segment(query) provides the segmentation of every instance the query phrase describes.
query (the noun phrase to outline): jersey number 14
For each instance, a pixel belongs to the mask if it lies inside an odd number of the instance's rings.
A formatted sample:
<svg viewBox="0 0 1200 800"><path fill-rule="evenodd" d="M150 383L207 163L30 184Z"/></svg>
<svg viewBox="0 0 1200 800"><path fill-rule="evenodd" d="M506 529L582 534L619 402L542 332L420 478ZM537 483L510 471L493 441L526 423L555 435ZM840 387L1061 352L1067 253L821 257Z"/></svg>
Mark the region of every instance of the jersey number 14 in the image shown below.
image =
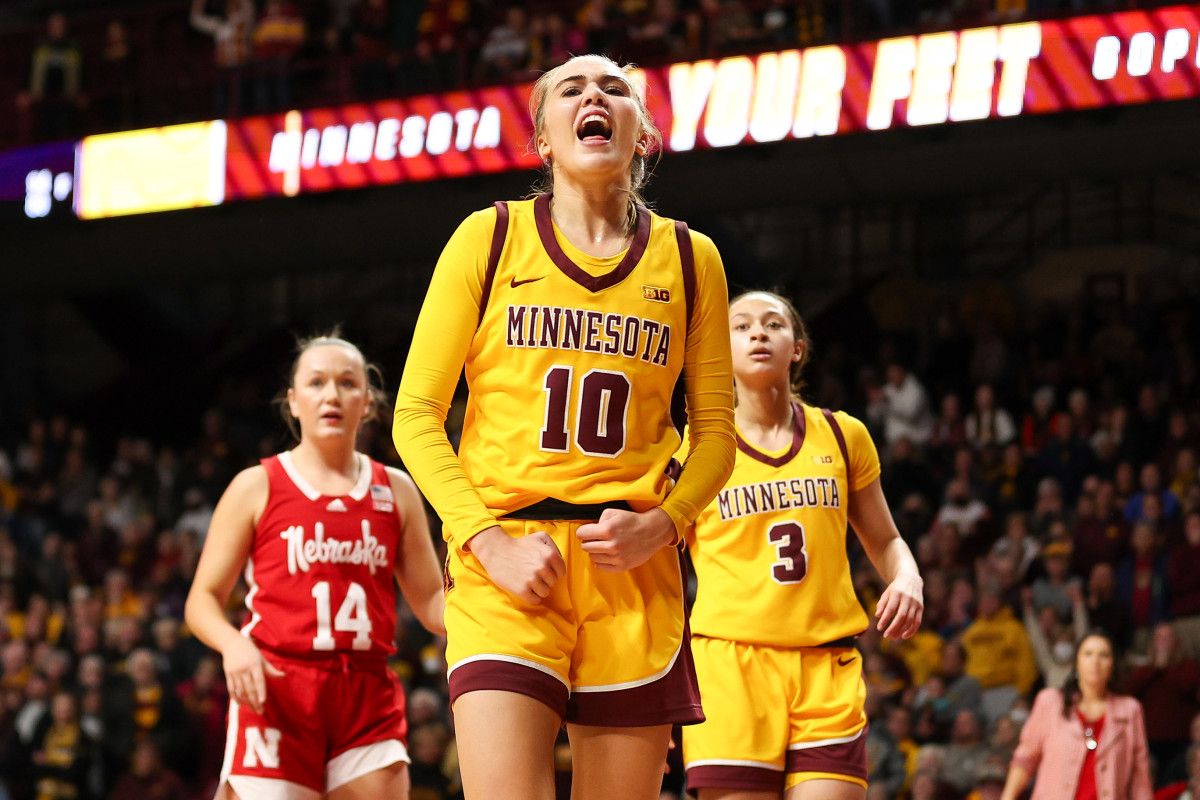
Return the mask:
<svg viewBox="0 0 1200 800"><path fill-rule="evenodd" d="M372 623L367 610L367 600L365 591L359 583L351 582L348 587L346 595L331 623L330 585L328 581L321 581L312 586L312 595L316 602L317 635L313 638L312 645L313 649L319 651L334 651L337 645L332 631L353 633L354 637L351 643L352 650L368 650L371 646Z"/></svg>

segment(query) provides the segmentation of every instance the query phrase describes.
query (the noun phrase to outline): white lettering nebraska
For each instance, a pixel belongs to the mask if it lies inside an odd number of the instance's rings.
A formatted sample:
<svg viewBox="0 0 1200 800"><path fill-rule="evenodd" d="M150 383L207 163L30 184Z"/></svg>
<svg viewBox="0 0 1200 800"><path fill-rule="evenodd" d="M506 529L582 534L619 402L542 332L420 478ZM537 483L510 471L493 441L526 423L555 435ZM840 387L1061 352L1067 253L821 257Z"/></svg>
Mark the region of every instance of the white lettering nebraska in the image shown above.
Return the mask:
<svg viewBox="0 0 1200 800"><path fill-rule="evenodd" d="M375 574L377 568L386 568L388 564L388 551L371 532L369 520L361 520L362 539L344 541L332 538L326 539L323 522L315 523L314 538L305 540L304 527L299 525L292 526L280 533L280 537L287 541L289 574L294 575L298 572L307 572L313 563L344 563L367 566L371 574Z"/></svg>

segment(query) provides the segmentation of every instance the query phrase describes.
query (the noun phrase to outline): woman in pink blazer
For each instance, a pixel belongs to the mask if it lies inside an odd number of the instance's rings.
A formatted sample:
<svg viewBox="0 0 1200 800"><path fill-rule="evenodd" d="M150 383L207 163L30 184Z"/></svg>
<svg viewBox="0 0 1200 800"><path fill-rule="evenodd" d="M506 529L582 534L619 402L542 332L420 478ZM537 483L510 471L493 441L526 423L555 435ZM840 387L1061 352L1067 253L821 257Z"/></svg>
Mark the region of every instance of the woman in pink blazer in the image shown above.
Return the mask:
<svg viewBox="0 0 1200 800"><path fill-rule="evenodd" d="M1076 648L1075 669L1061 690L1048 688L1038 694L1015 751L1001 800L1016 800L1036 771L1036 779L1031 800L1152 800L1146 736L1141 705L1136 699L1110 692L1114 661L1113 643L1105 633L1092 632Z"/></svg>

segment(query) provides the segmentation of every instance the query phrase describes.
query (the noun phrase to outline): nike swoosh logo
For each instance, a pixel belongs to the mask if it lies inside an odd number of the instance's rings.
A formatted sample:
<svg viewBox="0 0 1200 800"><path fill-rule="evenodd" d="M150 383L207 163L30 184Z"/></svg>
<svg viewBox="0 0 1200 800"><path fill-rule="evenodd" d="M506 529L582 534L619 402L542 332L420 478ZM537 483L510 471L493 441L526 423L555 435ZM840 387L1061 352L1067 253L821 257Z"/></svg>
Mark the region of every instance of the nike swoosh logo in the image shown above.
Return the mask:
<svg viewBox="0 0 1200 800"><path fill-rule="evenodd" d="M514 278L510 280L510 287L514 289L522 285L542 280L546 276L542 276L530 279L518 280Z"/></svg>
<svg viewBox="0 0 1200 800"><path fill-rule="evenodd" d="M853 662L856 657L852 655L838 658L837 662L839 666L845 666Z"/></svg>

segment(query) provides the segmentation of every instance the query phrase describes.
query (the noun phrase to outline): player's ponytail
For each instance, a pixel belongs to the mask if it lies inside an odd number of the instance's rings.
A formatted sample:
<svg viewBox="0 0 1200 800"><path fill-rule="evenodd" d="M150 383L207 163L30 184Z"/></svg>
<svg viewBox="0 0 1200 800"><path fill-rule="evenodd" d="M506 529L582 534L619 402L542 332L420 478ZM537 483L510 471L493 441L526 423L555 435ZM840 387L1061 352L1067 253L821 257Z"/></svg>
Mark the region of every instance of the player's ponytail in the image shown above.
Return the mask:
<svg viewBox="0 0 1200 800"><path fill-rule="evenodd" d="M802 400L803 391L806 385L803 376L803 371L810 359L813 346L806 324L794 305L787 297L776 291L764 290L752 290L743 292L730 300L730 307L742 299L750 295L760 295L768 297L777 301L786 308L793 331L795 340L803 345L800 359L791 365L789 378L791 394L798 401Z"/></svg>
<svg viewBox="0 0 1200 800"><path fill-rule="evenodd" d="M536 140L544 131L546 101L551 85L560 69L578 58L596 58L605 60L621 71L633 88L633 96L646 147L644 153L634 153L630 168L629 199L626 222L626 233L632 233L637 226L638 208L649 206L642 192L648 182L653 169L661 158L663 137L649 113L645 100L646 87L642 74L633 63L623 67L604 55L583 55L574 57L563 64L542 74L535 83L530 96L529 109L534 128L533 142L530 147L536 152ZM542 174L533 187L533 195L553 193L553 165L547 160L542 166Z"/></svg>
<svg viewBox="0 0 1200 800"><path fill-rule="evenodd" d="M295 441L300 441L301 433L298 422L291 412L288 402L288 390L294 387L296 375L301 358L305 352L313 347L331 345L343 347L352 351L361 359L364 366L365 385L368 398L368 409L362 420L363 423L376 421L382 417L382 410L387 407L389 400L385 390L382 372L377 364L368 361L358 346L341 336L340 326L336 326L327 333L297 339L293 361L291 365L285 387L273 400L285 425Z"/></svg>

